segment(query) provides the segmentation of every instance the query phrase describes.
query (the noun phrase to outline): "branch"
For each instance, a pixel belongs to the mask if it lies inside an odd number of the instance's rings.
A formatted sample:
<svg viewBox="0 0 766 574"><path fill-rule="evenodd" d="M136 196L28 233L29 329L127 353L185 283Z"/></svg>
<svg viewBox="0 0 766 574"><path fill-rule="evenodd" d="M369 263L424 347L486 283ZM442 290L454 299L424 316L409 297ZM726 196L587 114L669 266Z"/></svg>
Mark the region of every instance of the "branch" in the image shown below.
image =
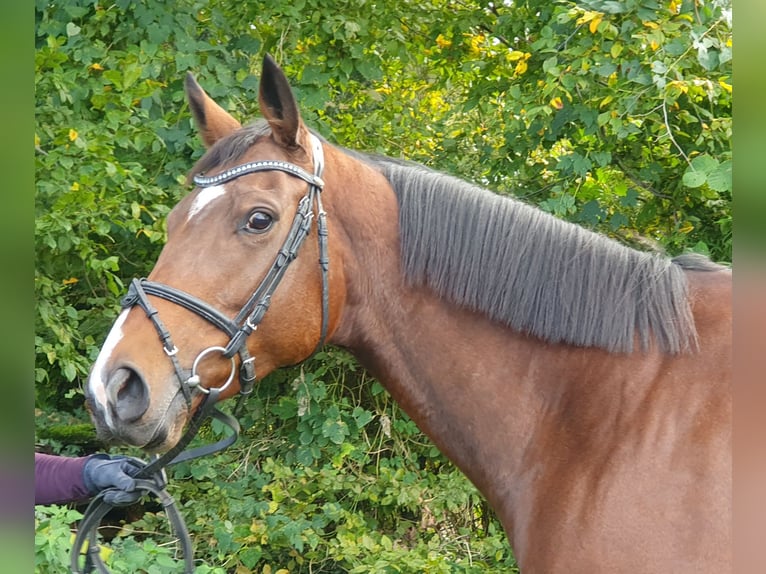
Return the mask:
<svg viewBox="0 0 766 574"><path fill-rule="evenodd" d="M654 189L634 175L630 171L618 156L613 156L618 166L626 177L637 187L647 192L656 197L664 199L672 199L669 195L664 194Z"/></svg>
<svg viewBox="0 0 766 574"><path fill-rule="evenodd" d="M511 42L502 36L496 33L488 26L484 24L480 24L479 27L482 30L486 32L493 37L506 46L510 48L514 47Z"/></svg>
<svg viewBox="0 0 766 574"><path fill-rule="evenodd" d="M667 111L667 106L665 98L663 98L662 103L662 107L664 122L665 127L669 138L673 144L688 164L691 165L690 159L675 139L672 133L668 118Z"/></svg>
<svg viewBox="0 0 766 574"><path fill-rule="evenodd" d="M512 48L514 47L512 43L504 37L498 34L494 31L486 24L479 24L479 29L487 33L491 36L495 38L507 47ZM487 7L488 11L492 13L496 17L500 16L498 9L495 5L491 5ZM464 8L471 9L463 2L459 0L454 2Z"/></svg>

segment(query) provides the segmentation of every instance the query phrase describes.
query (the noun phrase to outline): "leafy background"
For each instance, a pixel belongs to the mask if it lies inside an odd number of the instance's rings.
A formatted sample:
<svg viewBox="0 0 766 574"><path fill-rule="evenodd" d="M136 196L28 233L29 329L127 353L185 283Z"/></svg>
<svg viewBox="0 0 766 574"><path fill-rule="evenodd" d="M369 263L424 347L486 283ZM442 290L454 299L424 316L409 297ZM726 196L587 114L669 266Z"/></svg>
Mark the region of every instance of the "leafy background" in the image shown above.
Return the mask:
<svg viewBox="0 0 766 574"><path fill-rule="evenodd" d="M202 0L36 1L36 73L35 327L37 444L53 452L80 454L100 449L82 407L82 383L117 310L119 297L130 277L147 275L164 241L164 216L185 192L184 174L202 152L183 96L182 79L189 70L221 105L244 121L257 116L258 74L263 53L272 53L292 80L305 120L330 140L348 147L411 159L516 196L543 209L643 249L702 252L719 261L731 262L731 5L729 0L520 1L516 2L317 0L233 2ZM343 351L330 348L299 368L279 371L260 384L243 417L247 436L225 454L174 469L171 483L195 540L199 572L515 572L515 563L498 522L469 482L427 441L374 380ZM115 572L176 572L172 541L159 511L147 501L113 529L108 560ZM56 573L65 568L77 507L36 508L36 570ZM223 431L213 426L205 431L208 439Z"/></svg>

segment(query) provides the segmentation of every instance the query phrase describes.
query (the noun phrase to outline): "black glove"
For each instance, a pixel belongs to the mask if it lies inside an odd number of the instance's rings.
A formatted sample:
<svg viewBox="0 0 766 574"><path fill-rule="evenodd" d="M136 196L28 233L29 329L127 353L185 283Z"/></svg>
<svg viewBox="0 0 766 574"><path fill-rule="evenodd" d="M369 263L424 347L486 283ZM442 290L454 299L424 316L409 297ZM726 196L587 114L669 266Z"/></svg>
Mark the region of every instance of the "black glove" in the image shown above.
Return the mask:
<svg viewBox="0 0 766 574"><path fill-rule="evenodd" d="M104 495L104 502L118 506L128 505L138 501L141 496L141 491L136 490L136 482L133 477L144 466L139 460L123 456L112 456L105 454L95 454L85 464L83 468L83 476L85 486L93 496L104 490L109 489Z"/></svg>

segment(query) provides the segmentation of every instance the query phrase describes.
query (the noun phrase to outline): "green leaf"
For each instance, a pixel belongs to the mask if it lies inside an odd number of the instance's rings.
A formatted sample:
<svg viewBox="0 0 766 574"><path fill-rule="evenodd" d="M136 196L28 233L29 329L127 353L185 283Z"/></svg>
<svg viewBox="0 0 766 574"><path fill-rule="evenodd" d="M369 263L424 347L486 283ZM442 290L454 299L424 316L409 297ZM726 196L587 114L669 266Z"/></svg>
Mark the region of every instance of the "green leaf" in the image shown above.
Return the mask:
<svg viewBox="0 0 766 574"><path fill-rule="evenodd" d="M691 247L691 251L695 253L699 253L708 257L711 255L709 246L703 241L699 241Z"/></svg>
<svg viewBox="0 0 766 574"><path fill-rule="evenodd" d="M706 71L711 71L718 67L719 61L719 54L718 50L708 48L702 45L698 49L698 61Z"/></svg>
<svg viewBox="0 0 766 574"><path fill-rule="evenodd" d="M609 14L620 14L625 12L629 9L625 3L620 2L613 0L583 0L581 3L586 6L595 11L608 13Z"/></svg>
<svg viewBox="0 0 766 574"><path fill-rule="evenodd" d="M341 420L326 419L322 426L322 435L337 445L342 444L349 433L347 424Z"/></svg>
<svg viewBox="0 0 766 574"><path fill-rule="evenodd" d="M580 220L587 225L594 226L605 216L605 212L601 207L598 201L594 199L584 204L580 212Z"/></svg>
<svg viewBox="0 0 766 574"><path fill-rule="evenodd" d="M173 558L165 554L158 553L154 555L154 559L158 566L162 566L168 568L177 568L178 564Z"/></svg>
<svg viewBox="0 0 766 574"><path fill-rule="evenodd" d="M611 229L615 231L620 228L628 225L629 221L623 214L619 213L615 213L610 219L609 224Z"/></svg>
<svg viewBox="0 0 766 574"><path fill-rule="evenodd" d="M639 195L635 188L628 188L625 193L619 200L619 204L625 207L635 207L638 203Z"/></svg>
<svg viewBox="0 0 766 574"><path fill-rule="evenodd" d="M249 545L241 550L238 554L238 557L248 569L254 570L256 565L264 554L260 547L251 545Z"/></svg>
<svg viewBox="0 0 766 574"><path fill-rule="evenodd" d="M299 440L301 445L310 445L314 440L314 434L310 429L306 429L300 433Z"/></svg>
<svg viewBox="0 0 766 574"><path fill-rule="evenodd" d="M367 58L361 61L356 64L357 71L368 81L378 81L383 75L380 65L372 58Z"/></svg>
<svg viewBox="0 0 766 574"><path fill-rule="evenodd" d="M367 410L357 406L353 409L352 415L358 429L362 428L370 422L373 418L373 414Z"/></svg>
<svg viewBox="0 0 766 574"><path fill-rule="evenodd" d="M315 459L313 454L312 447L303 445L295 448L295 457L297 462L305 466L309 466L313 465Z"/></svg>
<svg viewBox="0 0 766 574"><path fill-rule="evenodd" d="M697 188L701 186L705 183L707 179L707 175L701 171L690 170L685 172L682 178L682 181L684 185L690 188Z"/></svg>
<svg viewBox="0 0 766 574"><path fill-rule="evenodd" d="M68 381L73 381L77 374L76 365L70 362L63 365L63 373L65 377Z"/></svg>
<svg viewBox="0 0 766 574"><path fill-rule="evenodd" d="M709 174L718 168L719 162L714 158L707 154L703 154L696 157L691 160L691 167L694 171L698 171Z"/></svg>
<svg viewBox="0 0 766 574"><path fill-rule="evenodd" d="M727 160L717 166L707 177L707 185L713 190L719 192L732 191L732 160Z"/></svg>
<svg viewBox="0 0 766 574"><path fill-rule="evenodd" d="M557 66L558 60L557 56L552 56L544 61L542 67L543 71L550 75L557 76L561 73Z"/></svg>
<svg viewBox="0 0 766 574"><path fill-rule="evenodd" d="M136 64L125 67L123 71L123 89L128 89L140 78L142 71L141 67Z"/></svg>

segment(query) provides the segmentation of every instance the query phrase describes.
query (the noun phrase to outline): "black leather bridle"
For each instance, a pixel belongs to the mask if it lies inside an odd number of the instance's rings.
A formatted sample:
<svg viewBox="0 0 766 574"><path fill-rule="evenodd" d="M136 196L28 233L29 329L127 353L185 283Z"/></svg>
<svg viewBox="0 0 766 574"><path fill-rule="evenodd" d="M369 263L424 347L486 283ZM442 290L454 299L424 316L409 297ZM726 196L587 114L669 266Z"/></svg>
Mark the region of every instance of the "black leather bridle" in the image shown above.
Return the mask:
<svg viewBox="0 0 766 574"><path fill-rule="evenodd" d="M172 362L179 386L190 409L194 391L205 393L205 397L190 421L184 434L174 447L145 466L135 475L138 490L152 493L160 499L181 545L186 574L193 574L194 568L192 546L188 531L172 497L166 491L165 467L225 449L236 441L240 431L237 419L215 408L221 394L235 377L234 355L239 354L240 407L242 399L251 393L256 379L254 359L247 348L246 339L257 329L270 305L272 296L309 233L313 217L317 218L319 257L322 281L322 318L320 336L315 351L324 344L328 328L329 306L328 254L326 214L322 208L321 195L324 183L321 178L324 168L322 142L310 133L314 166L313 174L291 163L275 160L250 162L233 167L213 176L195 175L192 181L201 188L222 184L245 175L265 171L281 171L304 180L308 185L308 191L299 202L295 217L287 236L268 272L233 320L206 302L182 290L143 278L133 279L121 303L123 308L141 307L156 329L165 352ZM177 358L178 349L147 295L156 296L182 306L205 319L230 336L227 346L212 346L201 351L193 362L190 374L186 375ZM113 505L103 500L104 490L91 501L80 523L73 547L70 565L74 574L96 571L104 574L110 573L100 557L97 536L98 527ZM232 370L226 382L218 387L203 387L196 369L200 361L214 351L232 361ZM228 425L234 434L215 443L184 451L208 416ZM86 541L89 545L84 568L79 563Z"/></svg>
<svg viewBox="0 0 766 574"><path fill-rule="evenodd" d="M171 359L184 396L190 406L192 391L196 388L207 393L193 367L191 377L185 375L176 357L177 349L156 310L149 301L147 295L154 295L184 307L210 322L231 337L226 347L210 347L199 355L218 349L224 357L231 358L238 353L240 357L240 393L245 396L251 392L255 379L254 359L247 349L246 340L257 328L269 307L273 294L310 231L315 205L318 229L319 260L322 276L322 319L320 335L316 350L323 345L327 332L329 310L327 234L326 215L322 207L321 194L324 184L321 175L325 166L321 141L311 133L314 168L313 175L293 164L274 160L252 162L239 165L213 176L195 175L193 180L196 185L203 188L221 184L248 174L266 171L281 171L304 180L308 183L308 191L300 201L290 230L269 271L233 320L204 301L177 288L145 279L134 279L121 305L126 308L138 305L142 307L155 326L166 353Z"/></svg>

